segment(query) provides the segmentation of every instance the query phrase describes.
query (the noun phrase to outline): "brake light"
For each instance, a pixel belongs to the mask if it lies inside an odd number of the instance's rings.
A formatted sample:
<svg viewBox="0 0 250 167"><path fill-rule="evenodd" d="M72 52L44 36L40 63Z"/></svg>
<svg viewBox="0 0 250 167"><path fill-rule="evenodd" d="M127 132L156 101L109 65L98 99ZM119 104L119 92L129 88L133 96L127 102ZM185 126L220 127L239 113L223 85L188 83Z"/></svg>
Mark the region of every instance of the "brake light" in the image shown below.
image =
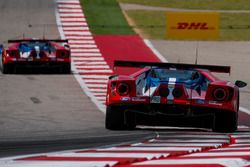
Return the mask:
<svg viewBox="0 0 250 167"><path fill-rule="evenodd" d="M129 85L126 83L119 83L117 86L117 90L116 88L117 93L121 96L125 96L128 95L129 91Z"/></svg>
<svg viewBox="0 0 250 167"><path fill-rule="evenodd" d="M173 97L176 99L176 98L179 99L186 99L188 96L185 90L183 85L182 84L178 84L176 85L175 86L175 87L172 92Z"/></svg>
<svg viewBox="0 0 250 167"><path fill-rule="evenodd" d="M60 58L69 58L70 56L70 55L69 51L63 50L59 50L61 51L57 51L57 57Z"/></svg>
<svg viewBox="0 0 250 167"><path fill-rule="evenodd" d="M167 86L167 85L164 84L165 85L161 84L163 85L160 85L159 90L159 95L162 97L167 97L169 94L169 90Z"/></svg>
<svg viewBox="0 0 250 167"><path fill-rule="evenodd" d="M19 57L20 55L19 51L17 50L8 50L6 51L7 55L8 55L13 58Z"/></svg>
<svg viewBox="0 0 250 167"><path fill-rule="evenodd" d="M234 95L234 90L233 88L224 86L210 85L208 88L207 93L205 99L207 100L218 101L222 102L223 101L228 101L232 99Z"/></svg>
<svg viewBox="0 0 250 167"><path fill-rule="evenodd" d="M177 87L175 88L174 89L172 93L175 98L179 98L182 97L183 93L183 90L181 88Z"/></svg>
<svg viewBox="0 0 250 167"><path fill-rule="evenodd" d="M218 101L223 101L227 99L228 95L227 91L223 88L215 88L212 93L213 98Z"/></svg>

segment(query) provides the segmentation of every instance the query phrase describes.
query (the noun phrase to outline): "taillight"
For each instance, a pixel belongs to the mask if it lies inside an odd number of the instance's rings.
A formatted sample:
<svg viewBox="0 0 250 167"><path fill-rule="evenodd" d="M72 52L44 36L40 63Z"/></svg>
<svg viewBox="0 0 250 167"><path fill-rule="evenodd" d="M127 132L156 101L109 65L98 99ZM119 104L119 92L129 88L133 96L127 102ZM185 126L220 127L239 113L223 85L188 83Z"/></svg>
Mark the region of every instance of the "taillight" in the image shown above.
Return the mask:
<svg viewBox="0 0 250 167"><path fill-rule="evenodd" d="M222 88L217 88L213 90L212 94L214 99L218 101L223 101L227 99L228 94L226 90Z"/></svg>
<svg viewBox="0 0 250 167"><path fill-rule="evenodd" d="M117 89L116 90L119 95L122 96L128 95L129 91L129 85L126 83L120 83L117 85Z"/></svg>
<svg viewBox="0 0 250 167"><path fill-rule="evenodd" d="M11 57L19 57L19 53L18 50L7 50L7 55L9 55Z"/></svg>
<svg viewBox="0 0 250 167"><path fill-rule="evenodd" d="M183 93L183 91L180 87L176 87L176 89L175 87L172 93L175 98L179 98L182 97Z"/></svg>
<svg viewBox="0 0 250 167"><path fill-rule="evenodd" d="M161 86L159 89L159 95L162 97L167 97L169 94L169 90L167 86Z"/></svg>
<svg viewBox="0 0 250 167"><path fill-rule="evenodd" d="M68 58L70 55L71 54L67 51L57 51L57 57L62 58Z"/></svg>

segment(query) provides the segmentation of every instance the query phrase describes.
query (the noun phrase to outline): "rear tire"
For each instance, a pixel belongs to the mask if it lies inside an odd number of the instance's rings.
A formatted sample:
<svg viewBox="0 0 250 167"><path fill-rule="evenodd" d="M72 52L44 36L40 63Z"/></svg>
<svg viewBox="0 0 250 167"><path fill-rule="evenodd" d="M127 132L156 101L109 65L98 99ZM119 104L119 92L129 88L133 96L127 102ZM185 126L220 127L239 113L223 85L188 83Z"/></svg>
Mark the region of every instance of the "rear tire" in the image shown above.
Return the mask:
<svg viewBox="0 0 250 167"><path fill-rule="evenodd" d="M237 130L238 122L238 112L224 111L223 113L223 111L220 113L216 113L215 116L214 122L212 130L215 132L232 132L236 130Z"/></svg>
<svg viewBox="0 0 250 167"><path fill-rule="evenodd" d="M124 111L120 108L122 107L112 106L107 106L106 112L106 116L105 125L106 129L115 130L120 130L125 128L124 119Z"/></svg>
<svg viewBox="0 0 250 167"><path fill-rule="evenodd" d="M9 64L2 64L2 73L5 74L10 74L14 72L14 66Z"/></svg>
<svg viewBox="0 0 250 167"><path fill-rule="evenodd" d="M71 72L71 65L69 62L68 64L62 65L61 69L61 73L66 74L70 74Z"/></svg>
<svg viewBox="0 0 250 167"><path fill-rule="evenodd" d="M71 70L71 66L69 62L68 64L64 65L63 68L63 73L68 74L70 74Z"/></svg>
<svg viewBox="0 0 250 167"><path fill-rule="evenodd" d="M125 113L125 108L122 106L107 106L106 112L106 116L105 125L106 129L115 130L130 130L134 129L136 125L135 122L135 115L132 113Z"/></svg>

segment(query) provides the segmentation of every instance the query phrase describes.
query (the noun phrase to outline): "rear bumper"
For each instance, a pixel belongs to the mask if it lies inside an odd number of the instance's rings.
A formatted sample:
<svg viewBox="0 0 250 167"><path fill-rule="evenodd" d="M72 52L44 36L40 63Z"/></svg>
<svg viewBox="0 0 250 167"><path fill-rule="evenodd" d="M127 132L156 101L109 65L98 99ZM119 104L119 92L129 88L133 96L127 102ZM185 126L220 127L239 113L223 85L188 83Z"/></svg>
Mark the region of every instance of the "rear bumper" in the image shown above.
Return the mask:
<svg viewBox="0 0 250 167"><path fill-rule="evenodd" d="M47 68L60 67L66 65L70 65L70 62L61 62L53 61L55 62L43 61L17 61L15 62L10 62L3 64L5 65L12 66L16 68L21 67L30 68L28 67L33 68L43 68L43 67Z"/></svg>
<svg viewBox="0 0 250 167"><path fill-rule="evenodd" d="M166 105L159 104L127 105L118 105L111 105L113 106L119 106L124 109L125 115L127 115L133 113L135 117L137 125L158 126L164 126L187 127L194 127L207 128L211 128L213 125L214 120L217 113L232 113L233 111L224 110L205 107L190 106L178 105Z"/></svg>
<svg viewBox="0 0 250 167"><path fill-rule="evenodd" d="M49 62L38 61L34 62L15 62L7 63L3 64L2 68L2 72L5 74L70 74L71 72L71 63L69 62Z"/></svg>
<svg viewBox="0 0 250 167"><path fill-rule="evenodd" d="M129 98L125 100L122 100L126 98L121 99L111 99L113 100L108 99L107 101L107 105L116 105L135 106L151 106L149 107L155 106L152 108L176 108L174 107L187 109L194 108L201 108L211 110L224 110L233 111L231 112L237 111L237 108L235 100L230 101L226 102L222 102L206 100L193 99L191 100L185 100L179 101L181 100L175 100L170 103L153 103L149 101L151 100L146 99L139 101L133 101L133 98Z"/></svg>
<svg viewBox="0 0 250 167"><path fill-rule="evenodd" d="M125 110L139 114L148 115L160 115L173 116L180 117L178 116L191 117L202 116L213 115L218 112L224 112L222 111L229 112L236 112L236 111L219 108L216 108L204 106L185 105L175 104L116 104L111 106L120 106L124 107Z"/></svg>

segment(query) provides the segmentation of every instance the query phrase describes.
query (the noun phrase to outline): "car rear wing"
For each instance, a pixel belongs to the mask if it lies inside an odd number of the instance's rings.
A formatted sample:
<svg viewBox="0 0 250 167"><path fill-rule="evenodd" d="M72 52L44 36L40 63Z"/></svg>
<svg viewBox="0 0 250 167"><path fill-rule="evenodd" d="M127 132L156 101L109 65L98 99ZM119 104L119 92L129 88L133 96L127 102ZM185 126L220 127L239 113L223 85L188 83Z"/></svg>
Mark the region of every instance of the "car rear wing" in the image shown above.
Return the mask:
<svg viewBox="0 0 250 167"><path fill-rule="evenodd" d="M149 66L154 67L168 68L185 69L206 69L211 71L212 72L226 73L230 73L231 68L229 67L231 66L227 66L209 65L205 65L189 64L175 63L171 63L153 62L148 62L130 61L125 61L115 60L114 63L114 67L139 67L141 68Z"/></svg>
<svg viewBox="0 0 250 167"><path fill-rule="evenodd" d="M56 39L18 39L14 40L8 40L8 43L12 43L27 42L53 42L64 43L68 43L68 40L64 39L66 40Z"/></svg>

